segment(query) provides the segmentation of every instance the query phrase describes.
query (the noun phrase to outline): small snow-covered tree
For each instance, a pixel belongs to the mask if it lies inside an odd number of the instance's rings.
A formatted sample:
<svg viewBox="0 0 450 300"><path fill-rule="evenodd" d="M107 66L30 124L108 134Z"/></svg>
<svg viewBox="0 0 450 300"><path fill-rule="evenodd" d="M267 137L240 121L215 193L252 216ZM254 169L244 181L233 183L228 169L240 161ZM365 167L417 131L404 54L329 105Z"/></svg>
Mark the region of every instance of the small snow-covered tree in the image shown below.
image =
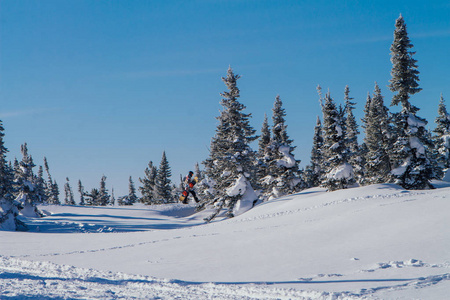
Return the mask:
<svg viewBox="0 0 450 300"><path fill-rule="evenodd" d="M52 178L50 174L48 162L46 157L44 157L44 165L48 178L47 184L46 185L46 189L47 203L50 204L58 205L60 204L59 195L59 191L57 183Z"/></svg>
<svg viewBox="0 0 450 300"><path fill-rule="evenodd" d="M373 98L368 95L365 112L365 118L363 119L365 131L364 143L367 148L366 159L366 166L365 183L371 184L388 182L391 169L389 154L388 154L392 146L390 135L390 123L388 110L384 105L383 97L379 87L376 83Z"/></svg>
<svg viewBox="0 0 450 300"><path fill-rule="evenodd" d="M409 50L413 47L407 34L406 25L401 15L396 21L394 35L394 40L391 46L391 59L392 65L390 85L390 90L395 93L392 99L391 105L397 105L401 104L401 111L393 114L394 129L393 133L396 141L393 146L390 156L392 165L391 180L396 183L407 189L419 189L432 188L430 181L434 175L433 164L430 160L430 152L428 148L432 145L426 127L428 122L415 114L420 110L409 102L410 96L420 91L417 64L417 60L413 59L414 52Z"/></svg>
<svg viewBox="0 0 450 300"><path fill-rule="evenodd" d="M256 154L251 148L249 144L258 138L249 121L251 114L247 114L243 112L246 107L238 100L240 96L240 91L237 85L237 80L241 77L234 73L230 66L227 72L227 76L222 78L228 90L222 93L222 99L221 104L223 108L218 119L219 123L217 127L215 136L212 138L209 158L204 161L206 176L212 186L209 190L211 197L205 197L203 201L199 204L199 209L207 205L211 205L215 208L213 214L205 220L210 221L214 218L225 208L227 217L233 217L236 213L240 213L252 207L253 203L257 198L252 185L256 184Z"/></svg>
<svg viewBox="0 0 450 300"><path fill-rule="evenodd" d="M346 188L355 182L353 168L348 162L349 150L346 144L345 132L343 116L343 110L338 108L331 96L329 92L325 96L322 108L323 116L323 144L322 151L324 159L325 175L322 180L322 185L331 191Z"/></svg>
<svg viewBox="0 0 450 300"><path fill-rule="evenodd" d="M45 192L46 188L46 183L44 178L43 177L43 167L41 166L39 166L38 173L36 177L35 182L36 193L38 196L38 203L47 203L47 196Z"/></svg>
<svg viewBox="0 0 450 300"><path fill-rule="evenodd" d="M304 187L304 183L299 174L299 165L300 161L295 159L293 152L295 148L292 144L293 142L288 136L286 128L285 119L286 114L285 110L282 106L282 102L280 96L277 96L274 104L272 121L273 119L273 134L269 144L266 148L266 154L264 157L264 162L267 167L268 174L262 179L262 185L265 191L267 198L275 198L298 191Z"/></svg>
<svg viewBox="0 0 450 300"><path fill-rule="evenodd" d="M319 115L317 118L316 125L314 129L313 144L311 152L311 156L310 165L306 166L307 186L312 187L316 187L320 185L323 176L324 170L324 160L322 152L323 150L323 141L322 126L321 121Z"/></svg>
<svg viewBox="0 0 450 300"><path fill-rule="evenodd" d="M75 202L73 193L72 189L70 185L69 179L70 178L66 177L66 182L64 186L64 188L65 196L64 201L66 205L75 205Z"/></svg>
<svg viewBox="0 0 450 300"><path fill-rule="evenodd" d="M347 85L344 92L345 110L346 117L345 120L346 144L349 151L349 156L348 160L349 164L353 167L356 182L362 182L364 177L364 171L363 167L364 163L361 154L360 146L358 144L358 137L359 133L358 126L356 119L353 113L356 103L351 101L355 99L349 96L350 91L348 85Z"/></svg>
<svg viewBox="0 0 450 300"><path fill-rule="evenodd" d="M437 159L440 168L441 168L446 172L450 167L450 115L447 111L444 99L441 93L438 109L438 115L435 120L436 126L434 130L434 142Z"/></svg>
<svg viewBox="0 0 450 300"><path fill-rule="evenodd" d="M154 166L152 161L150 161L147 168L146 168L144 172L145 174L144 178L139 178L139 180L142 184L142 185L139 189L141 193L142 197L140 198L140 202L148 205L152 204L156 201L155 196L155 189L157 172L157 168Z"/></svg>
<svg viewBox="0 0 450 300"><path fill-rule="evenodd" d="M118 204L121 205L133 205L138 199L137 195L136 194L136 189L133 181L131 175L129 178L129 183L128 188L129 186L129 192L127 196L121 197L118 200Z"/></svg>
<svg viewBox="0 0 450 300"><path fill-rule="evenodd" d="M265 159L268 155L270 142L271 142L271 133L270 126L268 122L268 119L267 114L265 114L263 124L261 130L261 135L259 139L258 145L259 147L257 155L258 161L258 168L257 175L259 179L266 177L268 174L268 167L266 163Z"/></svg>
<svg viewBox="0 0 450 300"><path fill-rule="evenodd" d="M100 182L99 197L98 196L96 205L105 206L109 204L110 204L111 197L110 196L106 187L106 181L107 177L104 175L103 175Z"/></svg>
<svg viewBox="0 0 450 300"><path fill-rule="evenodd" d="M80 201L79 205L83 205L82 206L86 205L85 197L85 193L84 186L83 187L82 183L80 179L78 182L78 191L80 195Z"/></svg>
<svg viewBox="0 0 450 300"><path fill-rule="evenodd" d="M36 202L38 202L39 198L37 192L35 181L35 177L32 170L35 165L31 156L28 153L27 143L21 145L22 160L19 162L19 166L18 175L15 183L17 187L18 194L15 200L22 205L21 213L26 216L33 217L42 217L43 215L36 206Z"/></svg>
<svg viewBox="0 0 450 300"><path fill-rule="evenodd" d="M155 184L155 190L157 199L159 203L170 203L174 201L172 194L172 185L170 177L172 176L170 166L166 156L166 154L164 150L162 157L160 165L157 172Z"/></svg>

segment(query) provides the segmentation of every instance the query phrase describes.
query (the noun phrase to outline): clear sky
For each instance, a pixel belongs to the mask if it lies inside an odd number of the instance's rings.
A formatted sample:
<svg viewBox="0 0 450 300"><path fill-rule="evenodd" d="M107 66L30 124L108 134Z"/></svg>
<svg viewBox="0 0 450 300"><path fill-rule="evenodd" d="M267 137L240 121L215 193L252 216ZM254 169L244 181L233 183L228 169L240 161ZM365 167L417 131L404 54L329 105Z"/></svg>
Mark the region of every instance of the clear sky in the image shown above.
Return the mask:
<svg viewBox="0 0 450 300"><path fill-rule="evenodd" d="M405 20L418 62L422 91L410 100L421 109L418 114L429 121L430 129L434 127L440 93L450 100L450 5L448 1L342 1L320 0L311 1L257 0L142 1L46 0L38 1L16 0L0 0L0 117L5 128L5 142L10 152L7 159L21 158L20 145L26 141L37 166L42 165L44 155L48 159L51 172L63 192L64 177L69 177L74 191L79 178L88 190L99 185L101 175L107 175L108 189L114 188L116 197L128 193L128 177L132 176L137 187L149 160L159 165L164 149L173 171L173 181L179 183L179 176L207 157L210 140L214 135L220 108L220 93L226 89L220 78L225 75L229 65L242 77L238 83L241 93L241 101L253 116L251 123L259 133L265 113L270 116L276 94L280 95L287 113L288 134L297 146L295 154L304 167L309 161L313 131L317 115L321 115L316 88L319 83L326 92L328 88L336 102L342 103L344 88L347 83L357 104L356 116L360 119L368 91L373 92L374 82L378 81L388 106L392 95L387 88L391 68L389 47L392 42L395 21L401 13Z"/></svg>

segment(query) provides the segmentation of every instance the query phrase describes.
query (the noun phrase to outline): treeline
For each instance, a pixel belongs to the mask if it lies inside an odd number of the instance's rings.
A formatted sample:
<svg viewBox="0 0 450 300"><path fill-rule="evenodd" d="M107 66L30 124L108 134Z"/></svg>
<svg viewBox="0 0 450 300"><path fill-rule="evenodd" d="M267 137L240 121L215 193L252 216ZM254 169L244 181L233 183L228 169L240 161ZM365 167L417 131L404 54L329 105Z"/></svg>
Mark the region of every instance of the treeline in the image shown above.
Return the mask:
<svg viewBox="0 0 450 300"><path fill-rule="evenodd" d="M343 105L337 105L330 93L323 95L320 86L318 92L323 118L318 117L314 132L310 163L303 169L299 168L300 161L294 157L295 143L287 134L286 113L280 96L276 96L270 122L266 114L259 137L250 123L251 114L245 112L246 106L239 101L240 93L237 83L240 77L230 68L222 79L227 89L221 95L222 110L219 116L215 135L211 140L209 156L203 161L204 171L196 164L195 175L200 179L197 189L200 200L197 210L209 208L212 213L205 221L209 221L221 214L230 217L249 209L258 202L298 192L306 188L321 186L331 191L358 185L381 183L396 183L407 189L422 189L433 188L429 180L441 179L450 165L450 117L441 94L435 128L431 133L426 127L428 121L417 115L419 108L411 104L410 97L420 91L417 62L414 58L413 46L408 36L404 20L401 15L396 21L393 42L390 49L392 67L389 88L394 94L390 105L399 107L399 112L390 112L385 105L380 87L375 83L374 92L367 95L362 122L364 133L363 144L357 143L360 132L354 113L355 104L347 85L344 90ZM32 171L33 165L31 157L27 154L26 143L22 148L23 159L12 166L6 162L6 149L3 144L3 128L0 128L0 179L1 188L0 225L15 222L18 208L28 206L35 211L35 203L58 204L58 187L50 176L46 159L44 165L49 179L44 180L42 166L36 177ZM159 168L150 161L138 188L142 197L137 196L133 179L129 177L129 194L117 199L118 205L131 205L137 202L149 204L175 203L184 187L182 177L178 186L171 182L171 169L164 151ZM110 205L116 203L114 192L110 195L103 175L99 187L87 192L79 180L78 187L80 205ZM70 205L76 204L68 178L64 187L65 195L64 203ZM249 146L258 140L258 149L254 150Z"/></svg>

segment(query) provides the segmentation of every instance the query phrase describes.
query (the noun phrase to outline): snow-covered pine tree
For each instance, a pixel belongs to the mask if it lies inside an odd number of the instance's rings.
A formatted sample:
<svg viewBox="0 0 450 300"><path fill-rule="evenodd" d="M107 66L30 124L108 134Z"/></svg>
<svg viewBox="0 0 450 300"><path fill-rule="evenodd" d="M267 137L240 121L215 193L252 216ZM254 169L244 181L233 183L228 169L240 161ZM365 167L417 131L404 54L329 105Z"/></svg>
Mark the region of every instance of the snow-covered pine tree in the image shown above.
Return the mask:
<svg viewBox="0 0 450 300"><path fill-rule="evenodd" d="M155 195L155 189L157 172L157 168L154 166L152 161L150 161L147 168L146 168L144 172L145 174L144 178L139 178L139 180L142 184L144 186L139 187L142 196L140 200L140 202L148 205L154 204L155 200L156 202Z"/></svg>
<svg viewBox="0 0 450 300"><path fill-rule="evenodd" d="M103 175L100 182L99 197L98 196L96 205L105 206L109 204L110 204L110 196L106 187L106 181L107 177L104 175Z"/></svg>
<svg viewBox="0 0 450 300"><path fill-rule="evenodd" d="M355 179L358 182L362 182L364 177L364 171L363 167L364 163L361 155L360 148L358 144L358 137L359 133L358 126L356 119L353 113L356 103L351 101L355 99L349 96L350 90L348 85L347 85L344 92L345 110L346 117L345 120L346 143L349 150L349 156L348 160L349 164L353 167Z"/></svg>
<svg viewBox="0 0 450 300"><path fill-rule="evenodd" d="M80 179L78 182L78 191L80 195L80 201L79 205L83 205L82 206L86 205L85 199L85 195L84 186L83 187L82 183Z"/></svg>
<svg viewBox="0 0 450 300"><path fill-rule="evenodd" d="M90 193L87 193L87 191L84 195L85 197L85 201L86 205L94 206L99 205L99 204L101 201L101 195L99 189L95 188L93 188Z"/></svg>
<svg viewBox="0 0 450 300"><path fill-rule="evenodd" d="M268 119L267 114L265 114L263 124L261 130L261 135L259 139L258 145L259 147L257 155L258 161L258 166L257 177L260 179L266 177L268 174L268 169L267 165L265 161L265 157L267 156L269 150L268 147L270 145L271 139L271 131L270 126L268 122Z"/></svg>
<svg viewBox="0 0 450 300"><path fill-rule="evenodd" d="M420 110L409 102L410 96L420 91L417 64L417 60L413 59L414 52L409 50L413 47L408 36L405 21L401 15L396 21L394 35L394 40L391 46L391 61L392 63L391 78L389 87L392 92L396 93L393 97L391 105L397 105L401 104L401 111L393 114L394 129L393 133L396 141L393 146L390 156L392 165L391 180L396 183L407 189L419 189L432 188L430 181L433 178L434 172L428 147L432 144L429 140L429 135L425 127L428 122L415 114Z"/></svg>
<svg viewBox="0 0 450 300"><path fill-rule="evenodd" d="M129 186L128 184L129 189L129 193L127 196L121 197L118 200L118 204L122 206L123 205L133 205L138 199L137 195L136 194L136 189L133 181L131 175L129 178Z"/></svg>
<svg viewBox="0 0 450 300"><path fill-rule="evenodd" d="M8 151L4 144L4 129L1 120L0 123L0 230L8 230L13 231L15 230L26 229L25 225L17 218L19 212L17 207L14 203L13 188L13 179L12 168L8 163L6 159L6 154Z"/></svg>
<svg viewBox="0 0 450 300"><path fill-rule="evenodd" d="M216 133L211 142L210 156L203 162L206 168L205 173L209 181L213 186L210 190L211 194L211 198L206 198L199 204L199 208L212 204L215 208L214 214L204 220L210 221L214 218L225 208L227 217L232 217L236 214L251 208L257 197L252 186L256 181L256 154L251 148L249 144L258 138L255 134L256 131L252 128L249 121L251 114L246 114L243 112L246 107L237 99L240 97L240 91L237 85L237 80L241 77L234 73L230 66L227 72L227 76L222 78L228 90L221 94L222 98L221 104L224 108L219 117L217 117L219 123L216 129Z"/></svg>
<svg viewBox="0 0 450 300"><path fill-rule="evenodd" d="M174 202L172 195L172 186L170 177L172 176L170 166L166 156L165 150L163 153L160 165L158 169L156 177L155 186L156 197L159 203L169 203Z"/></svg>
<svg viewBox="0 0 450 300"><path fill-rule="evenodd" d="M35 183L35 177L32 170L35 165L32 158L28 153L27 143L21 145L22 160L19 163L18 176L15 183L17 187L18 194L15 200L22 205L21 213L26 216L33 217L42 217L43 215L36 206L36 202L40 200L39 199Z"/></svg>
<svg viewBox="0 0 450 300"><path fill-rule="evenodd" d="M383 98L379 86L375 82L375 87L373 97L368 96L366 105L364 123L365 133L364 142L367 147L365 173L365 183L371 184L380 183L384 183L389 181L389 175L391 171L390 159L388 154L392 146L390 135L389 115L388 110L384 104Z"/></svg>
<svg viewBox="0 0 450 300"><path fill-rule="evenodd" d="M66 177L66 182L64 186L65 197L64 200L65 205L75 205L75 202L73 193L72 189L70 185L69 179L70 178Z"/></svg>
<svg viewBox="0 0 450 300"><path fill-rule="evenodd" d="M50 204L58 205L60 204L59 195L59 190L56 181L53 181L51 176L50 173L47 159L44 156L44 165L48 178L48 180L46 185L46 189L47 203Z"/></svg>
<svg viewBox="0 0 450 300"><path fill-rule="evenodd" d="M264 162L267 167L268 174L262 180L262 185L268 199L280 197L284 195L293 193L305 187L304 182L299 175L299 161L295 159L293 152L295 148L292 144L293 142L288 136L286 128L285 119L286 114L285 110L282 106L282 102L280 96L278 95L275 100L272 119L273 123L273 134L269 144L266 148L266 154L264 157Z"/></svg>
<svg viewBox="0 0 450 300"><path fill-rule="evenodd" d="M434 142L437 159L437 161L441 169L445 172L450 168L450 115L447 110L444 99L441 93L438 109L438 115L435 120L436 126L434 130Z"/></svg>
<svg viewBox="0 0 450 300"><path fill-rule="evenodd" d="M344 122L343 118L342 109L337 108L335 103L329 92L325 96L322 108L323 116L323 138L324 140L322 149L323 157L324 157L325 175L322 180L322 185L330 191L346 188L355 183L353 168L348 162L348 158L349 150L346 145Z"/></svg>
<svg viewBox="0 0 450 300"><path fill-rule="evenodd" d="M47 203L47 197L45 192L46 188L46 183L44 178L43 177L43 167L41 166L39 166L38 173L36 177L35 182L36 194L37 194L39 199L38 202L39 203Z"/></svg>
<svg viewBox="0 0 450 300"><path fill-rule="evenodd" d="M323 141L322 126L321 121L319 115L317 117L316 125L314 129L313 144L311 152L311 157L310 164L306 168L307 179L306 180L308 187L316 187L320 185L323 176L324 170L324 160L322 152L323 148Z"/></svg>

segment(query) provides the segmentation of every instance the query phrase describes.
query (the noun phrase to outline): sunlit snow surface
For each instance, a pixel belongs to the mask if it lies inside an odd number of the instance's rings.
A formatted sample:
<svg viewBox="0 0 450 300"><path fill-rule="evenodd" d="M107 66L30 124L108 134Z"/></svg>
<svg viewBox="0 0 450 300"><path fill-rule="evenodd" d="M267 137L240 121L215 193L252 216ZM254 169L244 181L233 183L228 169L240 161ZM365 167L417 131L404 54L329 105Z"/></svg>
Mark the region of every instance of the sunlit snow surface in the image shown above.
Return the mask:
<svg viewBox="0 0 450 300"><path fill-rule="evenodd" d="M0 299L84 299L88 298L127 299L355 299L363 298L386 299L446 299L450 292L450 184L439 182L436 190L406 191L394 185L384 184L327 193L318 188L266 202L241 215L229 220L218 220L208 225L202 220L211 212L207 211L196 213L192 205L112 207L87 207L41 206L47 217L40 219L25 219L30 228L30 232L14 232L0 231Z"/></svg>

